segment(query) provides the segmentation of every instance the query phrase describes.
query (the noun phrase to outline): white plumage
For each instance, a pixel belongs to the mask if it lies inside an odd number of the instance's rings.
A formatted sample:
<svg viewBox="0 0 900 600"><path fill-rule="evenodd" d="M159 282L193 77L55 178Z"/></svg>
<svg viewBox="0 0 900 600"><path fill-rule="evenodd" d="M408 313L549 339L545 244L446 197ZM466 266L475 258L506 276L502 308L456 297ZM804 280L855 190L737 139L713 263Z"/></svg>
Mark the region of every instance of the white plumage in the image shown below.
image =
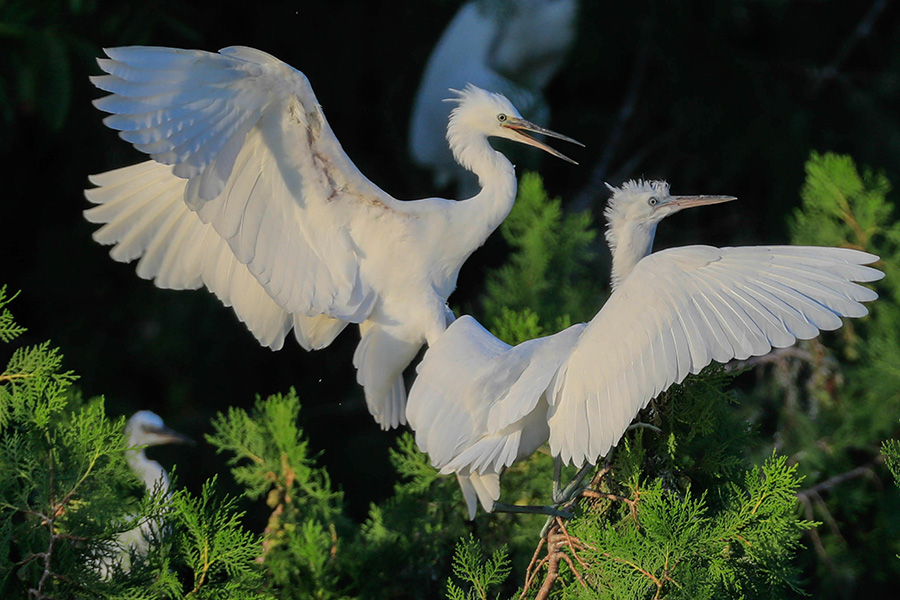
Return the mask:
<svg viewBox="0 0 900 600"><path fill-rule="evenodd" d="M877 293L853 282L878 281L884 274L867 266L879 257L852 249L796 246L718 248L690 245L648 255L659 220L686 207L725 201L731 197L670 196L667 183L638 181L614 189L606 214L609 222L607 237L613 251L613 294L590 323L575 325L557 334L510 347L500 342L470 317L460 317L426 353L409 397L408 418L419 445L443 473L456 472L473 517L477 498L488 512L499 497L499 476L505 467L549 441L551 454L575 465L594 462L616 444L639 410L661 392L711 363L757 356L841 326L841 317L862 317L868 313L863 303L875 300Z"/></svg>
<svg viewBox="0 0 900 600"><path fill-rule="evenodd" d="M415 163L432 171L436 184L442 187L455 182L459 191L471 190L474 180L457 165L443 138L443 126L451 109L439 100L446 97L447 88L459 88L469 83L503 93L529 118L545 121L550 116L542 90L559 69L574 39L577 4L575 0L511 0L489 1L478 0L465 3L447 26L431 53L416 94L409 126L409 152Z"/></svg>
<svg viewBox="0 0 900 600"><path fill-rule="evenodd" d="M460 267L507 215L515 198L516 181L513 166L489 145L487 136L499 136L532 145L565 159L560 153L523 133L532 131L573 141L523 120L506 98L471 86L459 93L446 133L456 159L479 177L483 190L462 203L436 198L402 202L382 191L356 169L334 135L305 76L274 57L252 48L230 47L217 53L152 47L106 49L109 58L97 60L107 75L91 78L94 85L112 94L94 102L98 108L112 114L103 121L153 160L91 177L97 188L86 191L86 198L99 206L84 212L89 221L105 224L93 236L103 244L116 244L110 255L121 262L140 258L136 272L161 287L183 289L205 286L231 307L263 345L278 350L291 330L306 350L327 347L348 323L359 323L362 339L354 356L358 382L363 385L369 410L384 429L403 423L406 393L401 374L425 341L434 341L446 327L449 312L445 302L455 286Z"/></svg>
<svg viewBox="0 0 900 600"><path fill-rule="evenodd" d="M191 443L190 439L164 425L163 419L151 411L143 410L135 413L128 421L125 429L126 451L125 456L128 464L142 482L148 493L156 491L166 497L170 496L170 480L164 468L157 462L146 457L145 447L173 443ZM132 555L146 556L149 551L151 540L162 532L162 524L155 520L144 520L135 527L116 536L114 553L105 556L95 562L95 567L104 579L111 578L116 568L125 572L130 572Z"/></svg>

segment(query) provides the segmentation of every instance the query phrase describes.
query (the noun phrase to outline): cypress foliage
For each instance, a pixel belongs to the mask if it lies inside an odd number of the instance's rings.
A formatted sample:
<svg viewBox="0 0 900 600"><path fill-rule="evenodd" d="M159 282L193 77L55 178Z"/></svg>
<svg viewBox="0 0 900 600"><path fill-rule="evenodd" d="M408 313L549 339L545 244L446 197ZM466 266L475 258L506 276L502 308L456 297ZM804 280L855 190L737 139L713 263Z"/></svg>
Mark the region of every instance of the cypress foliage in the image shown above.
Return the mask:
<svg viewBox="0 0 900 600"><path fill-rule="evenodd" d="M0 338L11 352L0 378L0 596L39 598L448 598L458 600L498 598L777 598L808 593L821 598L866 592L867 583L899 574L900 492L879 483L889 469L897 476L900 450L896 437L900 392L900 226L893 221L888 182L879 173L859 172L848 157L812 154L802 204L790 222L793 242L857 247L879 254L888 277L877 284L881 296L868 318L847 323L839 332L757 360L756 379L715 365L655 398L611 453L586 475L584 490L561 507L567 517L482 512L469 523L455 478L439 475L405 432L389 457L398 475L390 498L372 506L362 524L345 516L343 493L334 484L298 424L302 398L293 390L258 400L250 411L230 407L213 419L206 441L221 453L241 496L224 496L215 477L195 495L177 487L173 495L144 490L124 462L123 420L107 417L103 398L82 400L58 350L48 343L15 348L22 331L7 307L12 298L0 287ZM536 174L525 175L516 205L501 230L513 251L508 264L490 275L478 317L498 336L514 344L592 317L601 305L591 245L597 236L587 215L564 215L558 200L550 200ZM553 460L541 450L504 472L501 499L509 504L550 504ZM163 522L146 557L133 552L106 578L97 565L106 557L122 555L114 537L148 520ZM259 530L248 530L242 509L266 515Z"/></svg>
<svg viewBox="0 0 900 600"><path fill-rule="evenodd" d="M168 498L158 490L146 494L124 461L123 419L108 419L102 397L84 402L72 385L76 375L62 369L63 356L48 343L15 348L0 378L0 596L42 600L54 598L264 598L262 574L253 561L260 553L259 540L240 525L243 513L236 510L233 500L218 498L213 481L206 484L198 498L181 489ZM116 544L114 537L152 519L166 523L147 556L133 555L115 564L111 578L103 578L101 564L105 558L130 553ZM11 344L25 329L17 325L6 305L12 300L0 288L0 339ZM117 565L131 564L129 570Z"/></svg>

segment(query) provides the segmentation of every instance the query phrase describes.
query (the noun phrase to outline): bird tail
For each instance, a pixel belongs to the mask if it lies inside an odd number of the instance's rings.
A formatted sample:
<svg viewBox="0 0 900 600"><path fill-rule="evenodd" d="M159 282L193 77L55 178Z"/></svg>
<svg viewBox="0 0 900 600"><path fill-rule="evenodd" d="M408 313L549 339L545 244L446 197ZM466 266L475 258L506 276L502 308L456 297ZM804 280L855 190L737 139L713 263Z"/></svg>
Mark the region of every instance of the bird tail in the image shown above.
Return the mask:
<svg viewBox="0 0 900 600"><path fill-rule="evenodd" d="M407 395L403 376L403 372L421 348L422 342L411 342L397 337L394 333L379 325L366 321L360 324L361 340L354 354L353 363L357 370L357 382L363 386L369 411L384 430L390 429L406 423L405 411Z"/></svg>
<svg viewBox="0 0 900 600"><path fill-rule="evenodd" d="M492 512L493 506L500 494L499 475L495 473L481 474L474 472L464 475L457 472L456 476L468 508L470 520L474 519L479 501L486 512Z"/></svg>

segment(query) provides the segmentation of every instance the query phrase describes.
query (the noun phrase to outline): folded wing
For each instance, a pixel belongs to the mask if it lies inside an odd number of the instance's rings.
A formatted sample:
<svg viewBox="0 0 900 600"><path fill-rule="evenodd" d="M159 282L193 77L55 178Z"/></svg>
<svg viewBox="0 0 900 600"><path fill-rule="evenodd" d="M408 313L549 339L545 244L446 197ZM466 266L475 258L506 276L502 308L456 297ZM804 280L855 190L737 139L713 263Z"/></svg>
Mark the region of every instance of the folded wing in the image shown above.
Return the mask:
<svg viewBox="0 0 900 600"><path fill-rule="evenodd" d="M755 247L721 248L690 246L655 253L641 260L626 280L617 288L599 314L590 322L567 361L562 365L550 392L550 452L576 465L594 461L614 446L638 411L661 392L711 363L765 354L775 347L787 347L799 339L811 339L822 330L838 329L842 317L861 317L868 313L862 303L876 299L877 293L853 282L871 282L884 276L879 270L864 266L878 260L874 255L849 249L812 247Z"/></svg>
<svg viewBox="0 0 900 600"><path fill-rule="evenodd" d="M568 355L585 325L579 324L555 335L534 339L512 348L495 337L470 316L463 316L454 322L429 349L418 369L418 374L409 396L406 418L416 433L417 445L431 457L432 464L445 473L456 473L468 505L470 516L474 517L477 499L488 513L499 496L499 473L517 459L533 452L548 439L547 404L541 400L559 366Z"/></svg>

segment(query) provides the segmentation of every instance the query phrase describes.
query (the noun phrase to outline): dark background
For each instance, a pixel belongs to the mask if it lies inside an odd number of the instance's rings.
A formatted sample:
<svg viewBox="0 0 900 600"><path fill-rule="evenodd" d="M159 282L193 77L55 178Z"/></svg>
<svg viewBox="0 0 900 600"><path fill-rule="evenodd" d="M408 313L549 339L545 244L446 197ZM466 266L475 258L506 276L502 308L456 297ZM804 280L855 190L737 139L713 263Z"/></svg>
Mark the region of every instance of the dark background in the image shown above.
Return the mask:
<svg viewBox="0 0 900 600"><path fill-rule="evenodd" d="M0 195L0 283L23 292L12 308L20 323L30 328L24 343L48 340L60 347L86 396L105 395L109 413L126 416L139 409L153 409L174 427L200 440L217 410L252 404L254 397L297 388L304 406L302 425L338 485L345 491L351 516L363 518L370 502L386 498L393 482L386 452L397 433L383 434L367 413L350 361L359 334L351 327L328 350L306 354L290 339L280 353L261 348L232 313L204 291L162 291L135 276L133 266L116 263L90 238L94 227L84 220L86 176L145 159L107 128L89 101L101 95L88 81L103 46L142 44L214 49L239 44L262 48L306 73L344 149L369 178L399 199L453 194L433 187L429 174L412 166L405 144L412 101L429 52L461 2L436 0L251 3L240 2L190 3L160 0L124 3L83 0L26 0L0 2L0 160L3 186ZM568 151L582 166L525 154L518 163L540 168L550 194L561 197L566 207L592 208L599 226L605 194L596 183L643 176L670 180L674 193L728 193L741 199L726 208L684 213L661 226L656 247L698 242L722 245L787 242L785 217L798 203L804 163L811 150L842 152L900 182L900 7L888 1L694 1L671 3L583 2L575 45L566 63L545 92L554 115L550 127L585 142L587 148ZM485 270L502 264L507 250L497 234L465 266L451 304L476 313ZM161 448L152 451L167 467L176 464L181 482L191 487L226 467L203 442L190 450ZM629 120L620 119L623 106L634 110Z"/></svg>

